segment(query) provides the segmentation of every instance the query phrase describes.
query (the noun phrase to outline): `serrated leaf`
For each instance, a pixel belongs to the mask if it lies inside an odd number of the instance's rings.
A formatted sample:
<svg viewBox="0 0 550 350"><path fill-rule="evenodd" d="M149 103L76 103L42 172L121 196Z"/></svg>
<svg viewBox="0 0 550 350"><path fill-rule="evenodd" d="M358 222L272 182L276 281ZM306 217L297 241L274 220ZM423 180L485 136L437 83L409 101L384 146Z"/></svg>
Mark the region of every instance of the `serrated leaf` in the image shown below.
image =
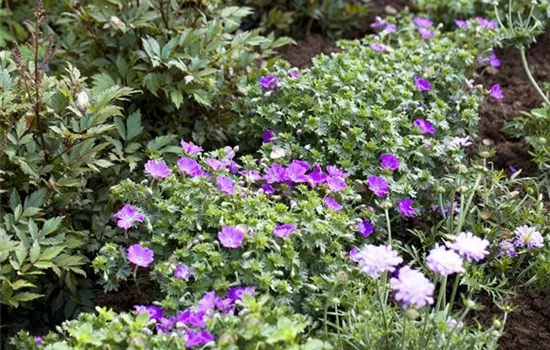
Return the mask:
<svg viewBox="0 0 550 350"><path fill-rule="evenodd" d="M126 136L126 140L129 140L128 141L137 136L143 131L143 128L141 124L141 114L139 110L137 110L137 111L133 113L128 117L126 125L126 129L127 131Z"/></svg>
<svg viewBox="0 0 550 350"><path fill-rule="evenodd" d="M170 91L170 96L171 100L178 109L179 109L183 102L184 97L182 92L179 90L174 90Z"/></svg>
<svg viewBox="0 0 550 350"><path fill-rule="evenodd" d="M65 246L56 246L54 247L50 247L44 250L40 256L39 258L39 262L47 261L51 260L59 255L65 248Z"/></svg>
<svg viewBox="0 0 550 350"><path fill-rule="evenodd" d="M40 243L39 245L38 241L34 241L32 246L30 250L30 254L29 259L30 257L30 262L33 263L37 261L41 251Z"/></svg>
<svg viewBox="0 0 550 350"><path fill-rule="evenodd" d="M44 223L41 231L42 235L46 236L51 233L57 230L59 227L62 221L62 217L55 217L50 219L49 219Z"/></svg>

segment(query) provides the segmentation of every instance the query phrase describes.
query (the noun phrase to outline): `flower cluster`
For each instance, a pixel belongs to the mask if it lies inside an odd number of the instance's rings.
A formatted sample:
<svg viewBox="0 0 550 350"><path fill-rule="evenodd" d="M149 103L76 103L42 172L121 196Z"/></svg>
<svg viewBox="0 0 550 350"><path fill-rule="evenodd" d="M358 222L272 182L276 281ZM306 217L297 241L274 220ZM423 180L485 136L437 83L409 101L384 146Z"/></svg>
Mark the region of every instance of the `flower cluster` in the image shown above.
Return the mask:
<svg viewBox="0 0 550 350"><path fill-rule="evenodd" d="M209 343L215 339L213 335L206 330L208 320L218 315L222 315L234 314L236 309L236 303L241 300L244 293L254 297L255 292L255 288L249 287L234 287L227 290L227 298L217 297L215 291L211 291L205 294L202 299L198 302L195 308L189 308L182 311L178 310L173 316L165 316L166 311L159 306L153 305L135 305L136 314L148 313L150 323L154 324L157 332L174 336L184 337L186 342L186 347L193 348Z"/></svg>
<svg viewBox="0 0 550 350"><path fill-rule="evenodd" d="M533 250L544 246L544 239L542 235L536 228L524 225L518 227L514 230L513 235L512 241L504 240L499 243L499 253L504 256L507 256L511 258L517 256L517 249L527 248L529 250Z"/></svg>

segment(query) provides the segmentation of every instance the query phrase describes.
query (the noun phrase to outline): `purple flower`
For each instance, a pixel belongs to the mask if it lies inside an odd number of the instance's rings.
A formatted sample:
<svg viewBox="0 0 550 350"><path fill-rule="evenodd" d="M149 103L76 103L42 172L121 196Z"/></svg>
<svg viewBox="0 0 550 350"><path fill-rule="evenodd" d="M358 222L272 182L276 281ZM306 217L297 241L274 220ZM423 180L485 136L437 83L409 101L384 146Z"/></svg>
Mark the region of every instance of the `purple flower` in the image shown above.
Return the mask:
<svg viewBox="0 0 550 350"><path fill-rule="evenodd" d="M163 178L167 177L171 174L171 170L168 167L164 161L149 160L145 165L145 172L149 174L154 178Z"/></svg>
<svg viewBox="0 0 550 350"><path fill-rule="evenodd" d="M160 319L158 324L156 325L156 329L158 333L167 333L175 326L176 322L177 322L176 317L172 316L173 317L166 318L164 317Z"/></svg>
<svg viewBox="0 0 550 350"><path fill-rule="evenodd" d="M388 50L387 46L385 46L385 45L373 42L370 46L373 50L379 52L383 52Z"/></svg>
<svg viewBox="0 0 550 350"><path fill-rule="evenodd" d="M267 196L271 195L275 193L275 189L270 185L268 184L264 184L260 187Z"/></svg>
<svg viewBox="0 0 550 350"><path fill-rule="evenodd" d="M397 156L389 154L383 154L380 156L381 166L384 169L388 169L392 171L394 171L398 169L400 165L400 162Z"/></svg>
<svg viewBox="0 0 550 350"><path fill-rule="evenodd" d="M226 168L227 164L227 163L217 160L219 159L212 158L210 158L206 160L206 164L211 168L216 171L219 170Z"/></svg>
<svg viewBox="0 0 550 350"><path fill-rule="evenodd" d="M221 299L223 298L217 297L216 296L215 303L214 301L216 309L223 311L227 309L232 303L233 301L229 298Z"/></svg>
<svg viewBox="0 0 550 350"><path fill-rule="evenodd" d="M228 298L233 302L240 300L242 300L243 294L247 294L251 296L255 296L255 288L253 287L234 287L229 289L228 288L227 294Z"/></svg>
<svg viewBox="0 0 550 350"><path fill-rule="evenodd" d="M432 89L431 85L428 81L417 76L415 76L414 79L415 84L418 90L422 92L423 91L428 91Z"/></svg>
<svg viewBox="0 0 550 350"><path fill-rule="evenodd" d="M224 247L233 249L241 247L242 243L244 239L244 233L238 229L234 227L230 226L224 226L218 234L218 240Z"/></svg>
<svg viewBox="0 0 550 350"><path fill-rule="evenodd" d="M348 186L347 185L344 179L340 177L331 176L327 178L326 182L331 192L338 192L346 188Z"/></svg>
<svg viewBox="0 0 550 350"><path fill-rule="evenodd" d="M289 175L288 177L287 169L285 169L285 167L280 164L274 164L269 168L265 169L265 178L268 184L283 182L289 180Z"/></svg>
<svg viewBox="0 0 550 350"><path fill-rule="evenodd" d="M35 344L38 346L42 345L43 341L42 337L38 336L36 336L35 339Z"/></svg>
<svg viewBox="0 0 550 350"><path fill-rule="evenodd" d="M175 277L180 279L187 280L193 275L193 271L191 268L184 264L181 264L175 269L174 274Z"/></svg>
<svg viewBox="0 0 550 350"><path fill-rule="evenodd" d="M212 334L208 332L203 330L199 331L188 330L185 334L186 338L186 342L185 344L186 348L191 348L203 345L208 343L214 340L215 339L213 335Z"/></svg>
<svg viewBox="0 0 550 350"><path fill-rule="evenodd" d="M288 71L288 75L290 78L297 79L301 76L298 68L293 68Z"/></svg>
<svg viewBox="0 0 550 350"><path fill-rule="evenodd" d="M139 244L135 244L130 246L127 250L127 257L129 261L133 264L137 266L143 267L147 267L153 262L154 258L154 253L151 249L144 247Z"/></svg>
<svg viewBox="0 0 550 350"><path fill-rule="evenodd" d="M306 162L294 160L287 168L286 171L288 175L288 179L293 182L296 183L300 183L307 182L309 177L304 174L309 170L310 167L308 163Z"/></svg>
<svg viewBox="0 0 550 350"><path fill-rule="evenodd" d="M447 320L447 326L450 328L463 328L463 322L458 322L454 319L450 317L448 317Z"/></svg>
<svg viewBox="0 0 550 350"><path fill-rule="evenodd" d="M385 26L386 24L378 15L376 18L375 16L375 20L372 24L372 27L377 28L381 28Z"/></svg>
<svg viewBox="0 0 550 350"><path fill-rule="evenodd" d="M426 259L426 262L430 270L435 273L443 276L447 276L455 273L459 273L464 271L462 258L456 252L447 249L443 246L436 244L434 248L430 252Z"/></svg>
<svg viewBox="0 0 550 350"><path fill-rule="evenodd" d="M384 245L378 246L367 244L359 251L353 255L353 260L359 264L361 272L368 275L372 278L375 279L379 278L382 273L387 272L393 272L396 266L400 264L403 260L389 245L385 246Z"/></svg>
<svg viewBox="0 0 550 350"><path fill-rule="evenodd" d="M460 28L464 29L468 28L469 25L467 21L465 20L455 19L454 21L456 25Z"/></svg>
<svg viewBox="0 0 550 350"><path fill-rule="evenodd" d="M194 144L193 142L187 142L183 140L182 139L180 143L185 153L189 154L190 155L200 153L203 151L203 148Z"/></svg>
<svg viewBox="0 0 550 350"><path fill-rule="evenodd" d="M327 171L330 176L345 178L349 177L350 174L343 171L343 170L333 166L329 165L327 167Z"/></svg>
<svg viewBox="0 0 550 350"><path fill-rule="evenodd" d="M481 260L488 254L487 247L489 246L489 242L486 240L473 235L471 232L460 232L457 236L453 237L454 242L451 243L447 242L446 246L454 250L460 255L465 258L469 261L475 261L477 262Z"/></svg>
<svg viewBox="0 0 550 350"><path fill-rule="evenodd" d="M388 33L392 33L396 32L397 28L396 29L396 25L390 24L389 23L385 25L384 32Z"/></svg>
<svg viewBox="0 0 550 350"><path fill-rule="evenodd" d="M435 32L429 30L424 28L418 28L418 31L422 38L426 39L430 39L434 37L435 36Z"/></svg>
<svg viewBox="0 0 550 350"><path fill-rule="evenodd" d="M144 216L138 213L133 206L129 204L125 204L122 209L113 215L114 219L118 219L117 227L127 230L131 228L134 222L138 221L139 222L144 222Z"/></svg>
<svg viewBox="0 0 550 350"><path fill-rule="evenodd" d="M193 159L189 158L181 158L177 161L177 165L180 170L184 173L192 177L202 176L206 174L202 169L197 161Z"/></svg>
<svg viewBox="0 0 550 350"><path fill-rule="evenodd" d="M211 291L206 293L205 294L201 300L197 303L197 308L199 312L205 312L205 313L215 308L215 302L216 296L215 291Z"/></svg>
<svg viewBox="0 0 550 350"><path fill-rule="evenodd" d="M427 18L418 17L414 17L413 20L414 23L417 27L422 28L427 28L432 26L434 22Z"/></svg>
<svg viewBox="0 0 550 350"><path fill-rule="evenodd" d="M490 29L494 29L498 28L498 24L496 21L488 20L482 17L476 17L475 19L483 28Z"/></svg>
<svg viewBox="0 0 550 350"><path fill-rule="evenodd" d="M414 121L413 124L416 127L424 134L433 134L437 131L436 130L432 123L423 119L419 118Z"/></svg>
<svg viewBox="0 0 550 350"><path fill-rule="evenodd" d="M262 137L262 142L265 143L270 143L275 136L275 132L273 130L267 129L263 132Z"/></svg>
<svg viewBox="0 0 550 350"><path fill-rule="evenodd" d="M502 255L508 256L509 258L513 258L517 256L517 252L516 252L514 244L510 242L506 241L502 241L499 246L499 253Z"/></svg>
<svg viewBox="0 0 550 350"><path fill-rule="evenodd" d="M516 228L514 232L515 237L514 244L517 247L523 247L525 246L532 250L532 249L542 247L544 244L544 239L540 232L533 227L530 227L525 225Z"/></svg>
<svg viewBox="0 0 550 350"><path fill-rule="evenodd" d="M387 182L383 177L379 176L369 176L367 180L368 182L368 187L376 196L381 197L387 195L389 192L389 186Z"/></svg>
<svg viewBox="0 0 550 350"><path fill-rule="evenodd" d="M395 292L395 297L396 301L401 301L403 308L407 308L410 304L418 308L433 304L433 294L435 287L422 273L412 269L408 266L405 266L398 271L398 276L390 278L390 286Z"/></svg>
<svg viewBox="0 0 550 350"><path fill-rule="evenodd" d="M263 178L263 176L258 172L260 171L252 170L244 170L239 173L248 180L248 181L253 182L264 179Z"/></svg>
<svg viewBox="0 0 550 350"><path fill-rule="evenodd" d="M417 209L412 207L413 202L412 199L405 199L403 200L399 200L398 203L398 209L401 215L405 216L406 217L411 217L417 214Z"/></svg>
<svg viewBox="0 0 550 350"><path fill-rule="evenodd" d="M270 90L276 90L278 87L278 83L279 85L280 78L279 78L275 76L266 76L262 78L261 78L259 82L261 86L265 89Z"/></svg>
<svg viewBox="0 0 550 350"><path fill-rule="evenodd" d="M154 305L145 306L143 305L135 305L134 308L135 309L137 314L139 315L143 313L148 313L150 321L151 320L153 320L158 321L164 317L164 311L161 307Z"/></svg>
<svg viewBox="0 0 550 350"><path fill-rule="evenodd" d="M336 211L341 211L339 210L343 209L343 206L338 203L333 197L328 196L323 199L324 206L329 209Z"/></svg>
<svg viewBox="0 0 550 350"><path fill-rule="evenodd" d="M487 61L489 64L491 66L497 68L495 67L500 67L501 63L497 56L496 55L493 51L491 51L491 55L488 59Z"/></svg>
<svg viewBox="0 0 550 350"><path fill-rule="evenodd" d="M358 233L360 233L363 237L367 237L371 235L374 231L374 227L372 223L368 220L363 220L355 225Z"/></svg>
<svg viewBox="0 0 550 350"><path fill-rule="evenodd" d="M360 252L358 248L354 247L349 252L349 256L352 261L358 263L360 260L359 252Z"/></svg>
<svg viewBox="0 0 550 350"><path fill-rule="evenodd" d="M201 311L195 312L187 308L184 312L177 310L176 318L177 326L181 327L181 324L198 328L206 328L205 317L205 312Z"/></svg>
<svg viewBox="0 0 550 350"><path fill-rule="evenodd" d="M225 194L234 194L235 192L234 184L231 178L224 176L219 175L221 176L217 176L216 180L218 188Z"/></svg>
<svg viewBox="0 0 550 350"><path fill-rule="evenodd" d="M503 92L499 84L493 84L491 88L489 94L494 98L499 100L504 98Z"/></svg>
<svg viewBox="0 0 550 350"><path fill-rule="evenodd" d="M314 170L308 175L309 179L308 183L310 183L312 187L316 187L326 182L328 175L322 172L321 167L317 164L314 165Z"/></svg>
<svg viewBox="0 0 550 350"><path fill-rule="evenodd" d="M296 225L288 224L284 224L278 226L274 228L273 233L275 236L283 238L289 237L296 228Z"/></svg>

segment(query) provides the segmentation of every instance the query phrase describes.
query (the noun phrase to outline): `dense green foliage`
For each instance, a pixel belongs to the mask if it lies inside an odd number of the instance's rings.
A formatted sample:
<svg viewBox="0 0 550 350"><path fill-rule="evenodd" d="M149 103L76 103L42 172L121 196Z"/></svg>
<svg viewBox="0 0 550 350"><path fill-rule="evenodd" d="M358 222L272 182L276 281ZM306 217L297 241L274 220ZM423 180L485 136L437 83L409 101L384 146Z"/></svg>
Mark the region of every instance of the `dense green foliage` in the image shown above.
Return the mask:
<svg viewBox="0 0 550 350"><path fill-rule="evenodd" d="M489 160L495 151L475 142L479 107L483 98L504 98L497 83L488 92L472 80L491 59L497 46L517 46L531 82L546 103L548 91L533 80L524 56L547 16L547 2L538 2L529 17L522 17L532 3L516 2L511 10L503 3L492 21L471 16L493 17L486 2L416 2L434 21L404 13L374 22L376 33L359 40L339 41L339 53L318 56L311 67L300 71L276 57L276 49L293 41L280 35L318 31L338 38L359 28L369 5L353 1L92 0L38 1L32 13L28 2L0 1L0 47L11 49L0 52L0 305L6 330L21 329L9 346L19 349L181 349L198 347L228 349L496 349L512 307L510 300L519 288L548 288L550 268L545 181L493 169ZM542 172L549 167L547 103L508 126L515 136L525 137ZM133 310L111 311L93 297L103 289L115 303L123 293L138 298ZM471 312L481 310L480 299L492 306L492 320L480 323ZM455 17L466 20L449 27Z"/></svg>

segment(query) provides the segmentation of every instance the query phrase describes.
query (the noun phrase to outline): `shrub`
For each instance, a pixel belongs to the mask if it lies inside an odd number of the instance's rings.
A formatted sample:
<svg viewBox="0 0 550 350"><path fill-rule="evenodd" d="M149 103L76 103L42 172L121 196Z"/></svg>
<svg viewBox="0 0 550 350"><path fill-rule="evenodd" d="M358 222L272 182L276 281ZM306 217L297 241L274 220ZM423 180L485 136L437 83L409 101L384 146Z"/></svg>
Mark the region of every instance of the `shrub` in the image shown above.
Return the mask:
<svg viewBox="0 0 550 350"><path fill-rule="evenodd" d="M63 293L57 289L66 287L76 302L84 302L88 297L89 292L78 295L76 274L84 276L83 265L85 261L84 253L99 243L89 235L92 222L99 221L107 201L107 191L110 181L116 182L115 174L136 165L141 156L134 154L141 145L131 142L141 131L139 112L134 112L126 122L119 102L129 98L136 91L115 85L107 88L96 84L89 85L76 68L68 64L65 73L58 78L46 74L48 63L54 54L53 43L41 34L41 24L45 17L39 6L35 11L34 29L28 46L14 49L13 60L8 52L0 52L0 142L2 146L0 150L0 211L3 217L2 239L10 248L2 251L1 268L1 301L15 308L41 296L56 297L55 308L64 308ZM76 308L74 304L64 309L70 313ZM120 132L121 128L128 131L123 136ZM103 177L111 180L97 181Z"/></svg>
<svg viewBox="0 0 550 350"><path fill-rule="evenodd" d="M83 6L75 5L65 19L58 21L64 35L55 38L62 55L58 59L73 61L89 76L95 75L94 79L104 86L120 85L142 90L144 93L133 95L130 105L141 110L146 129L154 135L174 133L185 135L192 133L193 139L201 143L208 139L213 142L225 139L226 135L220 126L232 118L230 107L237 95L236 82L239 77L249 72L257 60L271 56L276 48L292 41L286 38L275 39L273 35L266 37L259 35L260 30L244 31L239 29L242 19L251 13L250 8L225 6L218 1L143 1L95 1Z"/></svg>
<svg viewBox="0 0 550 350"><path fill-rule="evenodd" d="M259 82L261 75L253 75L242 88L247 96L235 108L242 114L234 126L241 147L257 148L263 132L275 134L263 147L265 152L289 152L295 157L323 164L328 163L340 166L357 178L363 178L380 172L382 154L396 156L401 165L394 169L389 168L383 173L393 190L404 196L414 196L415 191L426 188L433 177L440 176L464 160L463 148L470 143L468 137L474 135L477 124L477 110L481 95L479 89L470 89L468 79L475 68L476 56L485 52L494 33L490 30L482 30L472 22L469 28L449 34L437 32L433 39L423 39L419 31L429 29L417 28L408 18L400 21L398 33L391 33L394 19L389 19L379 37L370 36L362 41L341 42L344 51L331 57L319 56L310 69L302 72L290 71L285 63L261 71L266 76ZM276 85L270 87L265 81L271 76Z"/></svg>
<svg viewBox="0 0 550 350"><path fill-rule="evenodd" d="M66 349L84 347L91 349L103 349L107 346L114 349L124 349L129 347L139 349L181 349L192 346L196 339L190 333L196 334L191 327L185 326L183 313L179 311L173 316L164 315L164 318L145 312L136 315L128 313L117 314L109 310L97 308L97 314L82 314L77 320L65 322L58 330L43 337L31 337L28 333L20 332L11 342L18 348L37 348L37 342L44 348ZM207 320L209 332L220 335L217 347L223 349L251 349L267 347L271 349L291 349L302 350L325 349L330 348L321 341L312 338L306 339L302 333L304 328L312 322L302 315L291 314L288 309L281 307L272 307L270 298L263 296L257 299L246 295L238 303L239 315L228 313L215 315ZM169 318L178 319L178 325L165 330Z"/></svg>

